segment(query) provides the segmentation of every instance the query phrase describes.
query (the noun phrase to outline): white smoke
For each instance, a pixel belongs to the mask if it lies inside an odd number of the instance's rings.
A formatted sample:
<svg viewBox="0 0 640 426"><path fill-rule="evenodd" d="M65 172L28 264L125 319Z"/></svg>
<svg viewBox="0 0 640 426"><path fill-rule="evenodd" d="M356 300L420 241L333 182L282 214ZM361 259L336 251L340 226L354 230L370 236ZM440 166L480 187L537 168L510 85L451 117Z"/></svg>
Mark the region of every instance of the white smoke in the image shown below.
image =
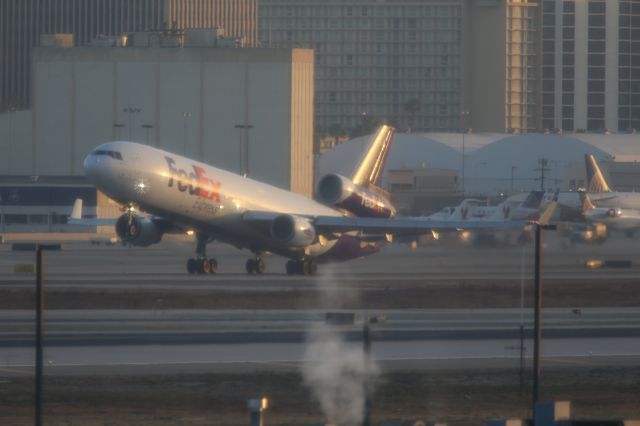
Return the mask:
<svg viewBox="0 0 640 426"><path fill-rule="evenodd" d="M341 426L361 425L363 418L366 396L372 392L376 380L380 373L379 368L373 359L364 354L362 342L347 343L338 328L322 323L312 325L307 334L307 346L305 352L302 372L305 385L311 389L314 397L319 403L324 414L329 422ZM336 281L331 279L332 275L329 270L319 281L319 286L325 293L325 301L334 302L336 297L343 293L335 287ZM352 298L354 292L349 292L347 297ZM326 283L333 280L330 286Z"/></svg>
<svg viewBox="0 0 640 426"><path fill-rule="evenodd" d="M313 395L318 401L328 421L340 426L357 425L362 423L366 394L372 392L374 383L379 374L379 369L374 360L365 356L361 343L347 344L336 329L324 324L318 324L311 329L308 335L308 344L305 354L305 362L303 366L303 373L304 383L311 388Z"/></svg>

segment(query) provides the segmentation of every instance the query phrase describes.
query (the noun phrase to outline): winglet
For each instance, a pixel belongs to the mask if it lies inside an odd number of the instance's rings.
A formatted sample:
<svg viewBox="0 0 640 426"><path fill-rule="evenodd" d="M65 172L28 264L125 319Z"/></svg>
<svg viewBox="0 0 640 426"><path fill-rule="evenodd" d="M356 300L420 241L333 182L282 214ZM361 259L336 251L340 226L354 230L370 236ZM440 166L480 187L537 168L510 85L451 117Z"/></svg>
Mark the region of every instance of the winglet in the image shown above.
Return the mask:
<svg viewBox="0 0 640 426"><path fill-rule="evenodd" d="M382 125L374 136L371 144L368 150L363 156L355 170L352 176L352 181L357 185L365 186L370 185L379 186L383 171L395 131L395 129L386 125Z"/></svg>
<svg viewBox="0 0 640 426"><path fill-rule="evenodd" d="M589 154L585 154L585 160L587 176L588 188L588 192L592 193L605 192L612 192L606 181L593 155Z"/></svg>
<svg viewBox="0 0 640 426"><path fill-rule="evenodd" d="M74 203L71 215L69 218L73 220L81 220L82 218L83 200L79 198L77 198Z"/></svg>

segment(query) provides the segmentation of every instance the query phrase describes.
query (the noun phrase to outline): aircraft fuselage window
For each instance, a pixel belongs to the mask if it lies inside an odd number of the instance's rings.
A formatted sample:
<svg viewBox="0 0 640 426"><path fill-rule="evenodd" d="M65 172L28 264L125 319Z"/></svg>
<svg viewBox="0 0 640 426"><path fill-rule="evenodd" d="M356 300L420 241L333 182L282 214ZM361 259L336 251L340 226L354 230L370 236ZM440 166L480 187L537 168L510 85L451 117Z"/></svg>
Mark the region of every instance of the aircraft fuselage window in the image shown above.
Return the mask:
<svg viewBox="0 0 640 426"><path fill-rule="evenodd" d="M119 160L123 160L120 152L114 151L100 150L96 150L91 154L98 156L102 155L111 157L111 158Z"/></svg>

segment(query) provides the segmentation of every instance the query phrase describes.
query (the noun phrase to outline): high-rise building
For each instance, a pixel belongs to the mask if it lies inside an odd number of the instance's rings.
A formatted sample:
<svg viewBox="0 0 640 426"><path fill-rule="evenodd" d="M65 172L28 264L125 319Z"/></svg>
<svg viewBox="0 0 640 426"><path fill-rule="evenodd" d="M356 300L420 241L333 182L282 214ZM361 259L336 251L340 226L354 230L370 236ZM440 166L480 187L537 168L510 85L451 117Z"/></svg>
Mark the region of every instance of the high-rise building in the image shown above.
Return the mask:
<svg viewBox="0 0 640 426"><path fill-rule="evenodd" d="M530 0L469 0L465 2L464 61L463 97L465 107L462 115L468 125L464 126L479 131L503 131L521 133L540 130L539 93L539 2Z"/></svg>
<svg viewBox="0 0 640 426"><path fill-rule="evenodd" d="M542 90L543 126L550 129L555 128L571 131L606 131L623 132L640 128L640 1L607 0L571 1L543 0L543 45L542 68L543 73Z"/></svg>
<svg viewBox="0 0 640 426"><path fill-rule="evenodd" d="M0 0L0 111L29 108L30 102L30 65L32 48L38 46L41 34L72 33L78 46L85 46L98 35L116 36L126 33L145 31L158 31L171 29L206 28L216 27L223 28L226 36L244 38L244 46L255 46L257 38L257 0L49 0Z"/></svg>
<svg viewBox="0 0 640 426"><path fill-rule="evenodd" d="M391 1L325 0L261 0L260 5L260 40L263 45L277 47L310 47L316 49L316 125L325 131L334 128L355 128L369 116L390 119L403 130L409 128L420 130L449 130L458 128L461 107L463 0L424 1L420 0Z"/></svg>
<svg viewBox="0 0 640 426"><path fill-rule="evenodd" d="M383 0L373 1L351 0L260 0L260 39L263 45L283 47L310 47L316 49L316 124L323 131L357 127L366 116L384 118L396 124L403 130L409 128L420 131L448 131L466 128L488 131L530 131L539 128L539 102L538 41L539 3L526 0Z"/></svg>

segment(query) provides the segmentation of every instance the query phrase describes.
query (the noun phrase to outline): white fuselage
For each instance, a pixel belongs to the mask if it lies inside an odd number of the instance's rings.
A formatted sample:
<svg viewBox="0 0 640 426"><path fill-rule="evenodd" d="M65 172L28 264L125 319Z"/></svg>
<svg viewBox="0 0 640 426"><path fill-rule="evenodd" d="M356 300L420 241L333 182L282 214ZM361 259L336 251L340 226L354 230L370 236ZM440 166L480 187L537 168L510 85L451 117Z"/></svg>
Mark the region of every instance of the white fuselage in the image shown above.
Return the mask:
<svg viewBox="0 0 640 426"><path fill-rule="evenodd" d="M587 221L594 223L602 223L609 229L628 232L640 228L640 210L631 209L597 207L585 211L584 216Z"/></svg>
<svg viewBox="0 0 640 426"><path fill-rule="evenodd" d="M111 142L99 146L85 159L84 166L86 174L96 187L115 200L124 204L132 204L153 215L160 216L187 229L192 229L209 233L215 238L243 248L257 248L287 255L291 254L287 248L271 244L267 235L255 229L241 217L247 212L257 212L287 214L303 217L330 216L341 216L340 212L303 196L171 153L144 145L128 142ZM306 255L319 256L330 249L334 240L304 248Z"/></svg>
<svg viewBox="0 0 640 426"><path fill-rule="evenodd" d="M612 192L589 193L592 203L598 207L608 208L640 209L640 193L628 192ZM559 205L570 209L579 210L582 208L582 202L579 193L575 192L560 192L557 199ZM543 199L543 207L553 199L554 193L546 193Z"/></svg>

